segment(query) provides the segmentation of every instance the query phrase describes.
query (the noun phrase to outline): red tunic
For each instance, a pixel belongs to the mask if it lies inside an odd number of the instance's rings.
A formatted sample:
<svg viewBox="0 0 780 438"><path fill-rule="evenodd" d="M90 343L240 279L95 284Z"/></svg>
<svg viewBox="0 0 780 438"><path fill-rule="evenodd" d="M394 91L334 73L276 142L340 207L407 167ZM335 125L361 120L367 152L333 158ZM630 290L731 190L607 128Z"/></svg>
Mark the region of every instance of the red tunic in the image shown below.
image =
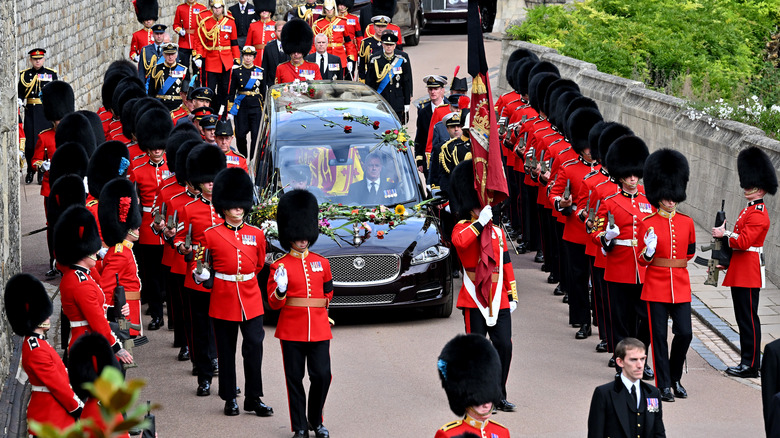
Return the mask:
<svg viewBox="0 0 780 438"><path fill-rule="evenodd" d="M198 14L207 10L206 6L199 3L194 3L191 5L185 2L177 6L174 17L173 24L173 29L178 34L183 28L187 35L178 37L178 44L181 49L195 49L198 43L198 39L196 34L198 25Z"/></svg>
<svg viewBox="0 0 780 438"><path fill-rule="evenodd" d="M176 126L177 121L189 115L189 111L187 109L184 105L182 105L170 112L173 124Z"/></svg>
<svg viewBox="0 0 780 438"><path fill-rule="evenodd" d="M70 386L68 373L66 367L54 348L40 335L26 336L23 341L21 364L33 388L27 410L27 420L45 423L50 423L58 429L64 429L75 423L75 419L69 414L83 405Z"/></svg>
<svg viewBox="0 0 780 438"><path fill-rule="evenodd" d="M162 181L170 176L166 161L164 159L159 163L153 163L150 159L142 164L135 167L131 178L128 179L137 184L137 190L139 194L139 202L143 209L142 216L142 221L140 232L139 244L158 245L163 245L162 237L154 233L151 227L153 219L152 211L158 187L162 184Z"/></svg>
<svg viewBox="0 0 780 438"><path fill-rule="evenodd" d="M133 33L131 39L131 43L130 47L129 56L131 60L135 60L135 56L140 56L140 53L143 47L150 44L154 44L153 35L151 28L144 28Z"/></svg>
<svg viewBox="0 0 780 438"><path fill-rule="evenodd" d="M435 433L435 438L445 438L462 436L466 433L470 433L483 438L509 438L510 434L508 429L502 425L494 421L489 419L483 422L473 419L467 415L464 419L449 423L444 426Z"/></svg>
<svg viewBox="0 0 780 438"><path fill-rule="evenodd" d="M732 237L728 241L733 251L730 265L723 282L723 286L751 288L761 288L765 286L765 280L761 261L764 243L770 224L770 219L763 200L751 201L741 212L735 223Z"/></svg>
<svg viewBox="0 0 780 438"><path fill-rule="evenodd" d="M97 332L103 335L114 348L118 352L119 342L109 327L105 312L105 294L98 284L91 276L88 269L78 266L73 267L58 265L63 274L60 286L62 309L63 313L67 316L71 323L69 348L78 337L85 333Z"/></svg>
<svg viewBox="0 0 780 438"><path fill-rule="evenodd" d="M293 82L297 79L301 81L316 80L322 80L321 74L317 65L313 63L304 61L300 66L294 66L290 61L278 64L276 72L275 81L276 84Z"/></svg>
<svg viewBox="0 0 780 438"><path fill-rule="evenodd" d="M563 236L563 240L578 244L585 245L589 238L585 229L585 225L577 213L577 210L586 206L576 204L575 200L587 198L587 189L585 186L584 177L598 169L598 163L588 163L580 156L578 159L570 161L562 166L555 184L552 186L549 197L551 203L555 206L555 200L561 200L568 180L570 187L570 198L573 202L569 216L564 216L565 220L565 226Z"/></svg>
<svg viewBox="0 0 780 438"><path fill-rule="evenodd" d="M302 298L325 299L329 303L333 295L332 277L331 270L328 260L318 254L308 251L301 253L293 250L271 265L268 278L268 300L272 309L281 309L275 333L275 337L281 340L305 342L315 342L333 339L328 318L327 307L302 307L287 305L287 298ZM281 299L276 290L277 286L274 277L276 270L283 265L287 272L288 282L287 293Z"/></svg>
<svg viewBox="0 0 780 438"><path fill-rule="evenodd" d="M205 242L205 230L224 221L218 216L211 203L200 195L198 198L186 204L183 211L179 211L179 214L182 219L183 225L176 235L174 244L177 246L184 243L190 225L192 225L192 245L203 245ZM194 255L187 267L185 274L185 287L199 291L206 292L211 292L201 285L196 284L191 274L196 266L196 261Z"/></svg>
<svg viewBox="0 0 780 438"><path fill-rule="evenodd" d="M590 206L598 211L597 204L603 203L606 197L621 191L620 185L610 178L596 185L595 190L592 196ZM591 232L591 240L589 243L594 249L596 257L594 265L600 268L606 268L606 257L601 249L602 247L600 240L594 237L605 230L606 223L600 222L597 216L594 228Z"/></svg>
<svg viewBox="0 0 780 438"><path fill-rule="evenodd" d="M234 61L239 61L240 57L240 52L237 42L237 32L235 22L231 16L225 15L218 22L211 14L199 22L197 34L199 43L199 47L195 48L200 56L205 57L205 71L209 72L220 73L224 71L231 71Z"/></svg>
<svg viewBox="0 0 780 438"><path fill-rule="evenodd" d="M89 419L95 422L94 424L98 430L105 430L106 426L97 398L89 398L86 402L80 417L81 420L85 420ZM117 424L123 420L123 416L120 412L115 415L115 420ZM86 428L86 437L91 438L98 438L91 432L90 428ZM119 438L129 438L129 433L126 433L115 436Z"/></svg>
<svg viewBox="0 0 780 438"><path fill-rule="evenodd" d="M211 271L214 281L210 299L209 314L212 318L231 321L242 321L254 318L264 313L262 295L256 276L262 269L265 263L266 241L263 231L256 227L246 224L234 227L225 223L208 228L204 233L205 241L204 247L210 250L212 262ZM220 277L229 276L234 278Z"/></svg>
<svg viewBox="0 0 780 438"><path fill-rule="evenodd" d="M32 160L33 166L37 171L45 160L51 160L52 157L56 149L55 132L53 129L49 128L44 130L39 133ZM49 177L49 171L45 171L43 175L40 194L47 198L50 192Z"/></svg>
<svg viewBox="0 0 780 438"><path fill-rule="evenodd" d="M443 119L443 117L451 112L449 104L442 103L442 104L434 108L431 119L429 123L428 132L428 136L426 142L426 148L425 150L426 158L429 162L432 151L432 143L434 130L436 124Z"/></svg>
<svg viewBox="0 0 780 438"><path fill-rule="evenodd" d="M608 175L605 170L598 166L599 171L588 174L583 179L583 187L576 198L574 198L574 202L578 209L573 213L579 216L581 215L586 218L583 223L587 220L589 209L596 209L597 196L596 187L601 183L608 180ZM598 249L593 241L591 236L586 236L586 254L590 256L595 256L598 251Z"/></svg>
<svg viewBox="0 0 780 438"><path fill-rule="evenodd" d="M186 190L184 186L179 185L174 175L172 173L168 178L163 181L155 195L152 211L153 217L155 212L162 212L164 204L169 204L165 206L166 215L162 220L167 225L168 217L174 215L174 209L170 209L169 200L176 195L182 193ZM166 244L163 251L162 264L169 267L174 263L177 255L171 244ZM160 234L164 241L163 231ZM178 222L178 213L177 220Z"/></svg>
<svg viewBox="0 0 780 438"><path fill-rule="evenodd" d="M331 20L324 16L314 23L312 27L315 35L320 34L325 34L328 38L328 45L327 52L337 56L341 59L341 66L347 66L347 51L345 45L345 36L349 39L347 32L347 24L345 19L337 16Z"/></svg>
<svg viewBox="0 0 780 438"><path fill-rule="evenodd" d="M230 168L234 167L238 167L244 170L248 173L248 168L246 158L239 154L231 150L226 153L226 159L227 167Z"/></svg>
<svg viewBox="0 0 780 438"><path fill-rule="evenodd" d="M345 42L345 47L347 54L347 58L353 62L357 60L359 43L358 38L362 39L362 30L360 26L359 18L352 14L348 13L338 17L345 21L346 21L346 34L349 38L349 42ZM346 64L344 64L345 68Z"/></svg>
<svg viewBox="0 0 780 438"><path fill-rule="evenodd" d="M105 296L106 307L113 306L113 292L116 285L116 274L119 274L119 284L125 288L126 300L130 308L129 320L135 324L141 324L141 283L138 273L137 263L132 249L133 243L126 241L109 248L103 260L103 268L101 273L100 286ZM130 335L138 335L139 331L130 328Z"/></svg>
<svg viewBox="0 0 780 438"><path fill-rule="evenodd" d="M251 46L255 46L257 53L254 60L254 65L258 67L262 67L262 61L265 46L276 39L276 35L275 28L276 22L270 19L266 22L260 21L256 21L250 24L247 35L246 45ZM257 46L263 46L260 48Z"/></svg>
<svg viewBox="0 0 780 438"><path fill-rule="evenodd" d="M690 217L678 212L670 214L660 210L642 219L640 231L640 255L637 260L642 265L647 267L642 290L641 299L647 301L669 303L682 303L691 302L691 293L690 278L687 267L666 267L658 266L660 259L691 260L695 254L695 224ZM657 237L656 251L649 261L645 256L644 234L652 227Z"/></svg>
<svg viewBox="0 0 780 438"><path fill-rule="evenodd" d="M467 275L472 276L475 271L481 253L479 236L483 232L482 225L477 222L461 221L454 226L452 234L452 244L456 249ZM497 275L499 269L503 269L503 277L501 286L501 309L509 308L509 300L517 301L517 292L514 274L508 250L506 236L500 228L492 226L494 258L497 262L501 253L503 253L503 266L495 266L493 276ZM478 308L465 286L462 285L456 306L460 308ZM496 293L499 286L494 280L492 294Z"/></svg>
<svg viewBox="0 0 780 438"><path fill-rule="evenodd" d="M504 136L500 138L501 143L504 147L501 148L502 152L507 158L507 166L517 170L518 171L522 171L523 167L523 159L515 153L515 143L509 143L513 147L509 147L503 142L508 139L511 140L510 132L506 132ZM515 99L506 101L501 103L501 110L498 111L499 116L499 120L504 117L508 118L521 108L531 107L526 103L524 102L518 94L513 92L512 94L517 97Z"/></svg>
<svg viewBox="0 0 780 438"><path fill-rule="evenodd" d="M109 130L111 119L112 121L113 114L104 107L102 106L98 109L97 114L100 118L105 138L109 140L109 136L110 128Z"/></svg>
<svg viewBox="0 0 780 438"><path fill-rule="evenodd" d="M185 189L184 192L177 194L166 201L169 216L175 212L177 217L177 235L184 227L183 217L185 205L190 202L196 199L198 196ZM165 245L163 253L163 262L170 261L171 273L183 275L187 274L187 263L182 255L176 250L175 243L176 236L174 236L174 245Z"/></svg>

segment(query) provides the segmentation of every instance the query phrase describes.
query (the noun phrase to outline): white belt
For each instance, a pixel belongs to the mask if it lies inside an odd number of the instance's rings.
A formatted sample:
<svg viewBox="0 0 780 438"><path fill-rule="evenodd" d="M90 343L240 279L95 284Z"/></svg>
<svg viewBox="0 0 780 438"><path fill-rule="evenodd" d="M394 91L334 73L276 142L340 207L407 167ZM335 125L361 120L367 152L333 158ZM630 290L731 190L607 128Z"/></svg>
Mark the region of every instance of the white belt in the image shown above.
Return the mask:
<svg viewBox="0 0 780 438"><path fill-rule="evenodd" d="M749 247L746 251L756 252L759 253L763 253L763 246L759 247Z"/></svg>
<svg viewBox="0 0 780 438"><path fill-rule="evenodd" d="M88 321L70 321L70 327L73 328L78 327L82 327L89 326L89 325Z"/></svg>
<svg viewBox="0 0 780 438"><path fill-rule="evenodd" d="M254 272L247 274L241 274L233 275L225 274L217 272L215 275L216 278L226 281L235 282L241 282L251 280L255 276Z"/></svg>
<svg viewBox="0 0 780 438"><path fill-rule="evenodd" d="M50 391L47 387L43 386L31 385L31 390L35 392L44 392L49 393Z"/></svg>
<svg viewBox="0 0 780 438"><path fill-rule="evenodd" d="M622 246L635 247L639 244L638 243L637 239L614 239L615 245Z"/></svg>
<svg viewBox="0 0 780 438"><path fill-rule="evenodd" d="M152 211L152 207L144 207L142 208L143 212L151 213Z"/></svg>

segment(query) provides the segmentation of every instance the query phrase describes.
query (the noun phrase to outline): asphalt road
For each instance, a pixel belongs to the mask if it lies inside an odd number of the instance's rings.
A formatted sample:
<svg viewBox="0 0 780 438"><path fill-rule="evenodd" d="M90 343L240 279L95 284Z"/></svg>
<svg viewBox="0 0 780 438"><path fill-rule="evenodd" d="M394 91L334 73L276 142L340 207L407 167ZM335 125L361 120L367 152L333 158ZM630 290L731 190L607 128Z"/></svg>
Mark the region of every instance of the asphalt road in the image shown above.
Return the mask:
<svg viewBox="0 0 780 438"><path fill-rule="evenodd" d="M436 429L454 419L437 376L436 359L444 343L463 330L462 315L456 310L449 319L428 319L419 311L387 312L333 313L336 323L331 344L333 380L325 408L325 423L334 437L432 437ZM519 290L519 308L513 315L513 362L508 384L509 400L518 405L518 413L499 413L493 418L509 428L513 436L542 437L581 437L586 435L588 410L593 387L612 380L614 371L606 366L608 355L595 353L596 338L580 341L574 339L575 330L567 325L567 307L552 295L552 286L545 282L546 276L532 260L532 253L512 257ZM156 413L159 437L287 437L291 435L279 342L273 337L274 327L267 325L263 369L265 402L275 408L275 416L263 419L247 412L235 418L222 415L223 403L216 394L217 380L211 397L195 397L196 379L190 375L190 362L176 362L177 349L172 348L173 333L165 329L147 334L152 342L134 350L139 367L130 371L128 376L147 380L141 398L163 405ZM760 391L712 368L691 349L688 360L688 373L682 378L690 398L663 406L668 437L763 437ZM460 77L466 76L466 35L424 35L419 46L408 48L415 77L415 99L426 96L421 77L432 72L450 77L458 63L462 66ZM41 278L47 267L45 232L22 238L24 270ZM22 186L22 233L44 226L42 202L37 185ZM492 67L499 63L500 42L486 41L487 57ZM238 383L243 383L239 358Z"/></svg>

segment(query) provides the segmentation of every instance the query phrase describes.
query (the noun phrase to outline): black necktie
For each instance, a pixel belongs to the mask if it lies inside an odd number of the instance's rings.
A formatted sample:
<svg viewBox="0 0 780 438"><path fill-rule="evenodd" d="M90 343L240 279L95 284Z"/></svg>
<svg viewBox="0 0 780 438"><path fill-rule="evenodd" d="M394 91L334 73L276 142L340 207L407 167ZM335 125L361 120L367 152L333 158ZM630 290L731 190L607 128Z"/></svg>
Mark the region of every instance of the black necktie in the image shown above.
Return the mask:
<svg viewBox="0 0 780 438"><path fill-rule="evenodd" d="M639 407L639 401L638 394L636 389L636 385L632 385L631 393L632 399L634 403L637 408Z"/></svg>
<svg viewBox="0 0 780 438"><path fill-rule="evenodd" d="M158 59L161 55L161 51L160 46L155 46L157 47L156 51Z"/></svg>
<svg viewBox="0 0 780 438"><path fill-rule="evenodd" d="M376 184L375 182L370 182L370 187L369 194L371 195L375 195L377 191Z"/></svg>
<svg viewBox="0 0 780 438"><path fill-rule="evenodd" d="M324 54L320 54L320 69L322 78L325 79L325 75L326 73L325 69Z"/></svg>

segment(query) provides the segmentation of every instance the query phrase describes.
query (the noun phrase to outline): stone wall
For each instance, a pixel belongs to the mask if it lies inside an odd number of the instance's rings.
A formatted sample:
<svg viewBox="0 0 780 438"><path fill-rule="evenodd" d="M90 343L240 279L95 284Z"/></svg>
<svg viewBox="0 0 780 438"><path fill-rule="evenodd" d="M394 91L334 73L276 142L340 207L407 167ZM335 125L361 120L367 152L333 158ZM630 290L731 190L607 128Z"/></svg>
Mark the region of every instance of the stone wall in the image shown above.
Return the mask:
<svg viewBox="0 0 780 438"><path fill-rule="evenodd" d="M495 33L503 33L507 27L513 24L518 24L525 19L527 9L540 5L547 5L573 3L576 0L497 0L496 13L496 17L492 31Z"/></svg>
<svg viewBox="0 0 780 438"><path fill-rule="evenodd" d="M605 74L598 71L593 64L562 56L552 49L519 41L503 40L501 72L505 71L508 55L517 48L526 48L537 54L539 58L557 65L563 77L576 81L584 94L597 102L605 120L624 123L646 142L651 151L664 147L676 149L684 154L689 160L691 176L687 191L687 200L679 209L692 216L699 226L711 227L715 212L720 208L721 200L725 199L727 220L732 227L745 202L739 183L736 161L739 151L750 146L759 147L768 154L776 169L780 168L780 142L767 138L760 129L732 121L691 119L686 113L683 100L646 89L642 83ZM765 242L768 278L777 284L780 276L780 227L775 223L770 229ZM770 217L774 221L780 211L776 197L767 196L766 203ZM503 73L499 75L498 94L509 90Z"/></svg>

